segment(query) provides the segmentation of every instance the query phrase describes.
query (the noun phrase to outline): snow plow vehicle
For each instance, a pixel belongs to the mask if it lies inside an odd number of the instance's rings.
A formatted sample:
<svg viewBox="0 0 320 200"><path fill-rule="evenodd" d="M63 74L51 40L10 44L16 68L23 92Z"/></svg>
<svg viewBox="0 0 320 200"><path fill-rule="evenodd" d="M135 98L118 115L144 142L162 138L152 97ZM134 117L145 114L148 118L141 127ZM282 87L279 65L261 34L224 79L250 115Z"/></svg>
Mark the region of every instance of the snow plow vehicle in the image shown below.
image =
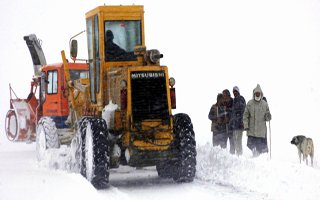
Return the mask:
<svg viewBox="0 0 320 200"><path fill-rule="evenodd" d="M46 65L40 68L40 73L34 81L40 85L39 98L33 107L35 115L34 120L27 120L30 125L33 121L36 128L30 129L31 140L36 140L37 153L39 160L46 156L45 152L53 148L58 148L62 145L67 145L71 149L73 165L78 166L80 173L98 189L107 188L109 181L109 170L124 165L135 167L155 166L160 178L172 178L177 182L192 182L196 172L196 144L194 131L190 117L184 113L173 114L171 110L176 108L175 83L174 78L169 78L168 67L160 64L160 60L163 56L157 49L147 50L145 45L144 22L144 11L143 6L133 5L131 6L99 6L86 13L86 28L88 51L88 58L86 63L77 63L77 41L72 39L70 55L74 62L68 62L63 51L61 53L63 63L50 67ZM42 51L30 51L33 59L41 57ZM10 130L11 117L6 124L6 130ZM63 101L57 101L57 97L51 99L52 95L58 95ZM77 72L78 77L71 77L72 72ZM16 129L17 135L21 134L20 129ZM37 45L33 45L34 49L37 49ZM17 124L21 123L16 119Z"/></svg>
<svg viewBox="0 0 320 200"><path fill-rule="evenodd" d="M55 122L55 125L58 130L67 128L65 122L69 113L67 84L65 80L64 67L62 63L58 64L47 65L41 46L41 43L33 33L24 37L25 40L31 54L34 68L34 76L32 79L30 93L26 99L22 99L18 97L10 85L9 84L10 96L10 110L7 112L5 126L6 137L11 141L22 142L32 142L36 140L36 134L37 124L41 124L45 117L47 117L46 124L50 121ZM84 77L88 77L88 65L85 63L70 63L69 68L70 68L69 72L72 80L77 80ZM37 91L39 87L41 91ZM71 137L68 138L71 142ZM40 120L41 116L44 118ZM39 94L37 99L37 93Z"/></svg>

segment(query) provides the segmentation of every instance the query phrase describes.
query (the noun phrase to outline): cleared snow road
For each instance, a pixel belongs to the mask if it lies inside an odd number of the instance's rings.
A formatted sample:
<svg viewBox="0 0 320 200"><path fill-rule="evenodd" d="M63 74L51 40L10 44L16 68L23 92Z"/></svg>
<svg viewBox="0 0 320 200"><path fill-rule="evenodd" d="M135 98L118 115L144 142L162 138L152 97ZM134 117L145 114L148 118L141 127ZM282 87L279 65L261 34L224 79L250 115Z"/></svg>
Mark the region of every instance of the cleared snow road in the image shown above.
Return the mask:
<svg viewBox="0 0 320 200"><path fill-rule="evenodd" d="M228 199L267 199L265 195L252 192L239 191L235 188L196 180L192 183L182 184L178 184L170 179L162 179L158 177L154 167L136 169L129 167L121 167L118 169L112 169L110 175L110 188L98 191L94 189L90 183L83 178L80 174L72 173L62 170L51 169L47 166L38 163L36 159L33 144L12 144L5 146L0 144L0 200L35 200L39 199L56 200L71 199L84 200L93 199L97 200L102 199L119 199L142 200L146 199L150 200L191 199Z"/></svg>
<svg viewBox="0 0 320 200"><path fill-rule="evenodd" d="M265 195L252 192L244 192L232 187L208 183L198 180L191 183L178 184L170 179L162 179L158 177L156 170L154 167L139 169L136 170L128 167L123 167L116 170L117 172L110 174L110 184L111 186L109 190L101 191L98 193L105 194L121 193L122 199L152 200L175 199L173 200L182 199L186 200L221 199L227 199L225 200L234 199L267 199Z"/></svg>

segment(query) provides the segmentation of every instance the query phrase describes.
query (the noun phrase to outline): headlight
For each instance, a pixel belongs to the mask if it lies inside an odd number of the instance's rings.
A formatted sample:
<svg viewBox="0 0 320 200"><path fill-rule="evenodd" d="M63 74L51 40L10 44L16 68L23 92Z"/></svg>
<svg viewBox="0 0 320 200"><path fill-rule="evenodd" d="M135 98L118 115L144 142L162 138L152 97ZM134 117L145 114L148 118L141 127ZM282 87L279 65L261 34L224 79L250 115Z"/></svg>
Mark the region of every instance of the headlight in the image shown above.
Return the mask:
<svg viewBox="0 0 320 200"><path fill-rule="evenodd" d="M169 80L169 84L172 88L175 84L175 80L172 76Z"/></svg>

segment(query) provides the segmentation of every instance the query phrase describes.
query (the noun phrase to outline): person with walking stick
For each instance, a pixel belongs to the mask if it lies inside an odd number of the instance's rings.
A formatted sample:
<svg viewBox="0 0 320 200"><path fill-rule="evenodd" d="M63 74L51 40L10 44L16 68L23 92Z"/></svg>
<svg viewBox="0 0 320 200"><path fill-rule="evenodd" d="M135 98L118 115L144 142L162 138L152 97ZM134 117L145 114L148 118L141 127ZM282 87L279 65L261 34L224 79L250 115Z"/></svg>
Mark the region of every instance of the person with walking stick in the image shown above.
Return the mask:
<svg viewBox="0 0 320 200"><path fill-rule="evenodd" d="M267 132L267 127L266 122L271 120L271 115L268 104L263 98L263 93L261 88L258 83L256 87L253 91L253 97L247 104L243 116L243 121L244 129L247 133L248 138L247 139L247 144L248 148L252 151L254 157L256 157L263 153L268 153Z"/></svg>

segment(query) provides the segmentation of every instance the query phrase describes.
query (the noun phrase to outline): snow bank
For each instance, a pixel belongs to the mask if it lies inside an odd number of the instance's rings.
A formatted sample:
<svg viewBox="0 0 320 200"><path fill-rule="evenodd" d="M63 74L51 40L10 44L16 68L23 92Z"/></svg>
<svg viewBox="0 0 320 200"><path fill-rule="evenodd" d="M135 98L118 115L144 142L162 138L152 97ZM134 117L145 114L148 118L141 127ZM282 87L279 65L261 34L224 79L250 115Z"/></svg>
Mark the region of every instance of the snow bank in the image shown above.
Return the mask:
<svg viewBox="0 0 320 200"><path fill-rule="evenodd" d="M234 155L230 155L226 150L206 144L206 145L198 147L197 168L196 178L203 181L234 187L241 190L245 190L254 191L267 194L272 199L290 199L293 197L296 199L320 199L320 192L318 192L320 188L320 176L319 169L309 167L304 164L285 162L277 160L269 160L268 155L264 154L256 158L252 158L246 155L238 157Z"/></svg>
<svg viewBox="0 0 320 200"><path fill-rule="evenodd" d="M72 160L71 149L65 145L60 145L62 146L58 149L50 149L46 150L45 155L45 159L38 161L38 163L39 167L44 168L56 170L61 170L71 172L79 172L79 170L75 164Z"/></svg>
<svg viewBox="0 0 320 200"><path fill-rule="evenodd" d="M271 199L288 199L294 197L304 199L320 199L320 193L318 192L320 189L320 175L318 167L312 168L303 164L289 162L274 159L270 160L267 154L263 154L259 157L253 159L250 154L245 154L241 156L230 155L228 151L219 147L212 147L211 144L207 144L197 147L197 167L196 180L202 182L209 184L215 184L234 188L239 191L252 191L264 194ZM42 167L53 169L57 169L70 171L69 159L66 155L68 149L59 149L61 150L51 152L47 159L38 164ZM118 173L116 170L111 173Z"/></svg>
<svg viewBox="0 0 320 200"><path fill-rule="evenodd" d="M191 183L191 188L196 186L220 188L218 187L230 188L236 193L249 195L250 199L256 199L252 195L262 194L267 199L300 199L309 200L320 199L320 178L319 167L312 168L303 164L299 164L297 158L292 161L286 161L282 159L273 159L271 161L266 153L256 158L252 158L250 152L244 150L244 155L239 157L234 155L230 155L227 150L216 147L212 147L211 144L197 146L197 169L195 181ZM13 194L11 190L16 187L10 187L18 183L18 187L28 185L28 199L35 197L32 192L41 191L46 188L51 188L55 185L73 185L80 186L85 190L89 190L88 195L92 195L98 198L98 194L88 181L78 173L74 173L70 164L69 150L65 145L61 148L47 152L47 159L40 162L36 162L36 153L30 148L35 148L34 144L30 145L26 147L22 144L14 143L11 145L7 144L6 147L12 146L9 151L0 144L0 161L2 164L0 167L0 194L13 199L20 199L23 194ZM131 177L131 182L147 182L151 189L159 188L159 181L164 181L164 185L169 185L168 189L173 190L178 186L172 181L159 179L154 168L146 172L127 167L121 168L111 170L111 177L121 177L124 185L129 181L128 177ZM119 193L123 194L118 189L111 186L107 191L103 192L116 198L122 197ZM138 180L142 173L146 173L146 177L150 176L152 180L146 179ZM57 188L48 193L53 194L60 192ZM41 192L38 194L44 196L46 192ZM122 187L126 191L131 188ZM31 187L33 183L37 188ZM35 179L29 179L32 175ZM14 149L19 147L20 151ZM25 166L23 171L21 165ZM154 188L150 186L154 184ZM295 151L293 152L298 157Z"/></svg>

